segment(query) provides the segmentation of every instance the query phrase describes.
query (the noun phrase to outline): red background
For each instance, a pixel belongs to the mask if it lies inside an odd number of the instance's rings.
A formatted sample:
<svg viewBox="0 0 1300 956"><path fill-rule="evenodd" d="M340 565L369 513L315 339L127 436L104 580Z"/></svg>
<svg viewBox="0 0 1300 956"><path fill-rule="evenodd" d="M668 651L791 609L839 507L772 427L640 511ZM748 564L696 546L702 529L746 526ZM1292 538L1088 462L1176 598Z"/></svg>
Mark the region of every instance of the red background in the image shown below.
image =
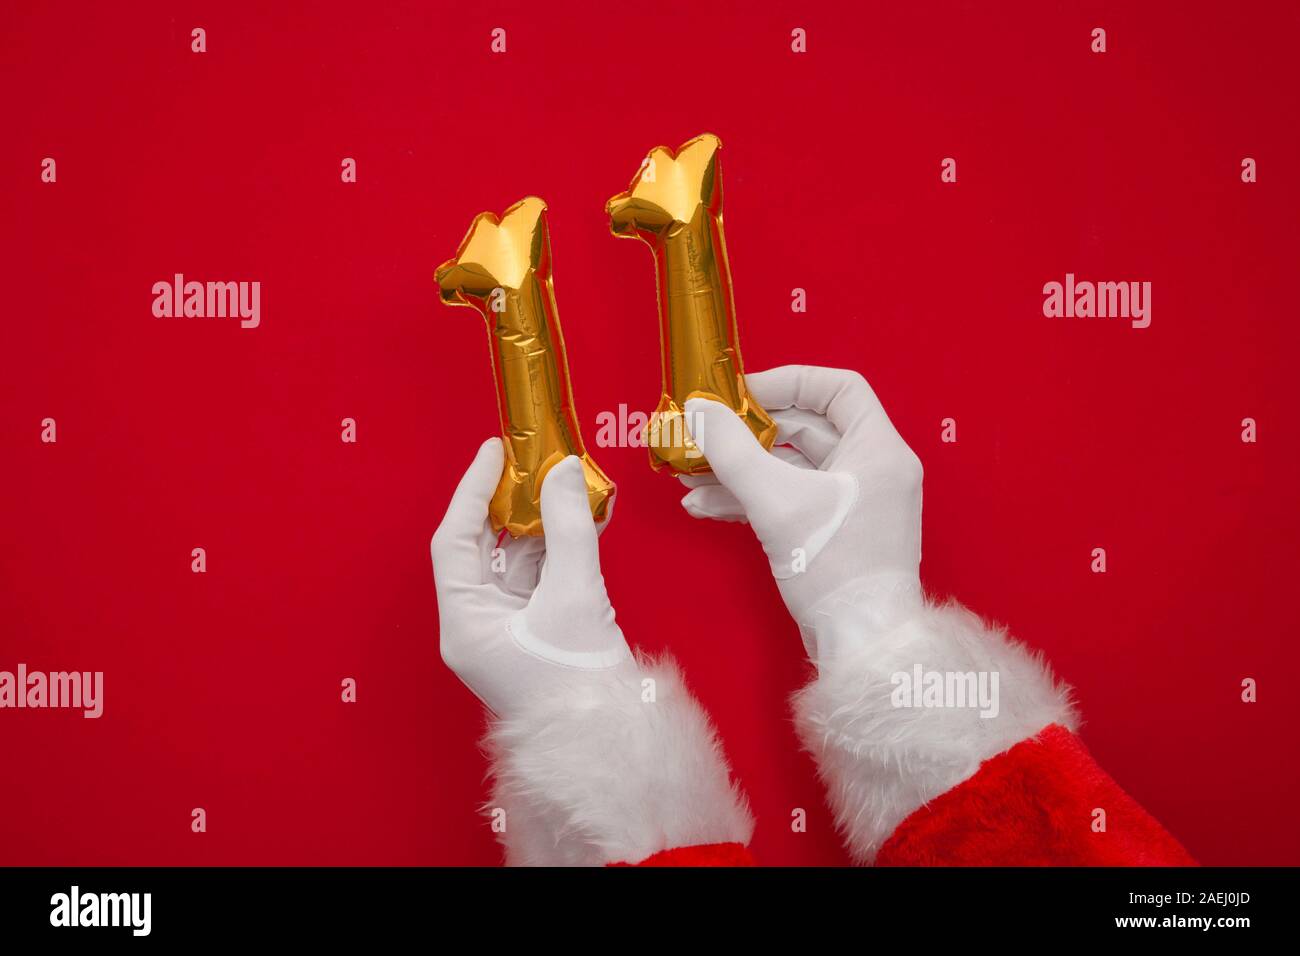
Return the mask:
<svg viewBox="0 0 1300 956"><path fill-rule="evenodd" d="M649 472L643 449L594 447L598 411L653 406L659 383L652 260L644 248L609 237L602 203L626 185L647 150L710 130L723 137L727 231L747 367L807 362L862 370L927 468L923 578L1040 647L1080 693L1088 746L1122 783L1206 863L1298 863L1294 604L1297 522L1295 5L1292 4L704 4L565 7L537 4L6 4L1 35L4 340L0 356L0 668L104 670L106 715L96 722L69 711L0 711L0 861L19 864L494 863L501 857L477 808L484 795L480 705L439 662L428 540L477 444L497 428L482 323L437 303L432 276L477 214L536 192L550 203L556 285L581 417L592 452L620 486L620 508L602 548L609 591L631 642L674 651L718 725L759 820L753 848L764 863L845 863L809 759L798 751L785 701L809 671L749 530L690 520L674 480ZM1082 279L1152 281L1153 325L1043 318L1041 286L1070 270ZM151 285L178 272L199 280L261 280L263 324L153 319ZM1091 548L1107 548L1109 573L1090 573ZM1239 702L1242 678L1259 680L1259 703ZM191 548L207 548L208 574L190 573ZM359 444L340 442L341 418L358 420ZM1108 53L1089 52L1092 27L1108 29ZM340 703L340 680L357 678L359 702ZM940 443L940 420L957 419L959 443ZM791 288L808 290L808 313L790 313ZM1244 416L1259 421L1259 443L1239 441ZM495 26L508 29L508 53L488 52ZM1259 161L1259 183L1240 182L1244 156ZM207 29L208 53L190 53L192 27ZM808 53L790 52L791 28L808 30ZM790 832L792 808L808 809L808 833ZM340 183L344 156L357 158L359 182ZM207 809L208 833L190 832L191 808ZM39 182L43 157L57 159L58 183ZM58 420L58 444L40 443L44 417ZM959 182L939 182L945 156L957 158Z"/></svg>

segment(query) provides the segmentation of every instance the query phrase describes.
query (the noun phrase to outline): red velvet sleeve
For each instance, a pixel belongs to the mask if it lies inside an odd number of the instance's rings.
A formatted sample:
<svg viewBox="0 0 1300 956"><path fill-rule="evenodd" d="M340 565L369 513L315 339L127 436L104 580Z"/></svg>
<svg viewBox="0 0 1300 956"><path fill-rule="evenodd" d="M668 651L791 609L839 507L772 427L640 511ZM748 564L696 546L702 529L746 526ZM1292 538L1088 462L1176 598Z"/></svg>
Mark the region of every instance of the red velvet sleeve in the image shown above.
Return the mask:
<svg viewBox="0 0 1300 956"><path fill-rule="evenodd" d="M1063 727L1052 725L1036 736L985 762L975 775L907 817L881 848L876 865L1105 866L1196 865L1186 850L1152 817L1097 765L1079 739ZM1099 828L1097 809L1105 810L1105 830Z"/></svg>
<svg viewBox="0 0 1300 956"><path fill-rule="evenodd" d="M608 865L617 867L635 866L640 867L705 867L754 866L754 861L748 849L740 843L721 843L717 844L680 847L661 851L637 863L617 862Z"/></svg>

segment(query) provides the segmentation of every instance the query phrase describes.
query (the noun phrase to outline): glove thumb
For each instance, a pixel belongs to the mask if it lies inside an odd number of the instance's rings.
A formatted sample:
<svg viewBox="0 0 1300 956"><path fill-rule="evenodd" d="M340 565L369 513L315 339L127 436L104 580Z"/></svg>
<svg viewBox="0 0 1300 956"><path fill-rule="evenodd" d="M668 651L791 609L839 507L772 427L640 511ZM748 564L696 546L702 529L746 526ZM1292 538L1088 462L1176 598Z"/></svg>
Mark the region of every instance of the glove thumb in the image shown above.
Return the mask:
<svg viewBox="0 0 1300 956"><path fill-rule="evenodd" d="M692 438L706 457L718 481L732 493L744 509L751 523L755 515L774 512L800 476L800 470L768 453L741 419L726 405L709 399L693 398L685 402L686 422Z"/></svg>
<svg viewBox="0 0 1300 956"><path fill-rule="evenodd" d="M553 466L543 480L541 503L546 551L539 582L527 606L511 618L508 626L516 643L526 651L548 662L582 670L609 668L629 659L630 653L621 631L616 624L600 568L597 531L592 517L582 463L578 458L570 455Z"/></svg>
<svg viewBox="0 0 1300 956"><path fill-rule="evenodd" d="M601 578L596 528L591 513L585 476L581 461L575 456L567 456L551 468L543 480L541 495L541 509L545 540L547 569L552 580L559 579L561 586L584 586Z"/></svg>
<svg viewBox="0 0 1300 956"><path fill-rule="evenodd" d="M730 408L715 401L697 398L686 401L687 424L693 439L708 460L719 483L733 494L766 552L775 577L782 580L798 574L817 555L842 524L857 496L857 485L852 476L796 467L763 449L750 430Z"/></svg>

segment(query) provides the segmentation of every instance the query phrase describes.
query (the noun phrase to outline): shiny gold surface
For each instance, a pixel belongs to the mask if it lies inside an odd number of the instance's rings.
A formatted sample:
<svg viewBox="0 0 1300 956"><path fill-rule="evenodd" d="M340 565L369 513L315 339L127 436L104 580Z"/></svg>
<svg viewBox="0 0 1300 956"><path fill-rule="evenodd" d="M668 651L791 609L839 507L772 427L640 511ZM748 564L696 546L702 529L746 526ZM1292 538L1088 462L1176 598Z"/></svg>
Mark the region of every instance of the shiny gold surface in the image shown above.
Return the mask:
<svg viewBox="0 0 1300 956"><path fill-rule="evenodd" d="M723 228L722 187L717 155L722 145L716 136L706 133L683 144L675 154L664 146L651 150L627 191L612 198L605 207L615 236L642 239L653 249L657 267L663 378L663 393L646 429L652 468L667 466L677 473L693 474L710 471L709 464L682 426L684 403L693 396L713 399L728 405L741 417L766 449L776 440L777 425L746 391Z"/></svg>
<svg viewBox="0 0 1300 956"><path fill-rule="evenodd" d="M566 357L551 275L550 244L545 202L530 196L512 206L499 218L491 212L478 214L453 259L439 266L435 275L444 304L477 308L487 322L506 459L502 477L488 509L494 530L505 528L514 536L542 534L540 495L543 478L552 466L571 453L582 460L593 518L604 522L616 487L585 452L573 403Z"/></svg>

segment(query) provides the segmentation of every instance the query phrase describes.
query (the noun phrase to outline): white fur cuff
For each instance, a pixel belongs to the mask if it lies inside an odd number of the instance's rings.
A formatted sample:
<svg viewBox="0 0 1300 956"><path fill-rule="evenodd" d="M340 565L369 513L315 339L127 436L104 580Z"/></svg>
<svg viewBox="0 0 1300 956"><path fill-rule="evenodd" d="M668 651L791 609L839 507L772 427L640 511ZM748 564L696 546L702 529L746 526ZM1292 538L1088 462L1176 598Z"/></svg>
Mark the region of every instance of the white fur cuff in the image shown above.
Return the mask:
<svg viewBox="0 0 1300 956"><path fill-rule="evenodd" d="M676 663L667 657L655 663L644 660L611 673L609 681L582 681L529 703L509 719L494 721L485 740L495 784L487 811L504 811L504 830L498 833L509 865L601 865L612 862L637 862L657 852L675 847L727 842L748 843L754 824L745 800L730 778L729 769L710 719L686 689Z"/></svg>
<svg viewBox="0 0 1300 956"><path fill-rule="evenodd" d="M818 663L818 676L793 697L797 727L804 745L816 759L837 821L856 860L869 864L897 826L911 813L975 774L981 763L1055 723L1073 730L1077 723L1066 685L1056 683L1046 662L954 602L945 606L929 606L890 632L857 642L851 650Z"/></svg>

